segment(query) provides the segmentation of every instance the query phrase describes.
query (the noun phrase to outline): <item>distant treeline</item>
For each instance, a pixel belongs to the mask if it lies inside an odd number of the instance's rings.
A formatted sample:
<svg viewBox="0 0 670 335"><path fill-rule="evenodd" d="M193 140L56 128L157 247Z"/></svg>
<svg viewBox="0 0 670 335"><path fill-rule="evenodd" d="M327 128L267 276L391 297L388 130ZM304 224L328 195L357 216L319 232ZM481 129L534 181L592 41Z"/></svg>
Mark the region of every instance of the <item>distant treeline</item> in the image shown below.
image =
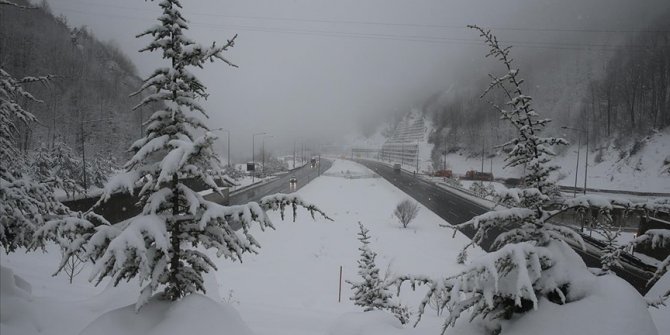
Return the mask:
<svg viewBox="0 0 670 335"><path fill-rule="evenodd" d="M622 151L628 150L636 138L641 138L654 131L670 126L670 13L664 13L644 31L620 40L609 50L597 53L592 50L576 51L555 64L547 64L540 60L526 64L522 62L517 63L520 69L529 93L535 100L534 106L541 114L554 120L547 130L555 135L563 136L576 143L580 134L583 143L586 129L589 134L589 146L592 151L607 145L613 145ZM433 121L435 132L430 135L430 142L436 144L432 156L436 162L444 150L451 151L463 148L474 154L480 154L483 148L487 156L497 151L492 147L503 143L511 137L512 131L491 106L488 100L502 106L506 102L503 96L487 95L486 101L479 98L491 79L468 74L448 90L436 95L424 104L423 109L425 115ZM562 126L584 130L578 131L561 129ZM503 75L498 71L493 70L493 75Z"/></svg>
<svg viewBox="0 0 670 335"><path fill-rule="evenodd" d="M4 6L0 12L0 63L5 70L15 77L54 75L53 79L46 85L32 84L25 87L38 99L43 100L42 104L26 102L27 109L37 116L38 123L22 129L19 144L22 150L30 151L43 146L51 146L60 140L81 153L83 141L87 155L102 154L123 158L132 141L140 136L142 116L148 118L149 111L131 112L132 107L143 97L129 98L129 94L137 90L141 83L134 65L114 44L99 41L84 27L70 27L65 17L57 17L52 14L47 2L43 1L36 9L23 9L12 6ZM16 4L29 5L25 0L15 0Z"/></svg>

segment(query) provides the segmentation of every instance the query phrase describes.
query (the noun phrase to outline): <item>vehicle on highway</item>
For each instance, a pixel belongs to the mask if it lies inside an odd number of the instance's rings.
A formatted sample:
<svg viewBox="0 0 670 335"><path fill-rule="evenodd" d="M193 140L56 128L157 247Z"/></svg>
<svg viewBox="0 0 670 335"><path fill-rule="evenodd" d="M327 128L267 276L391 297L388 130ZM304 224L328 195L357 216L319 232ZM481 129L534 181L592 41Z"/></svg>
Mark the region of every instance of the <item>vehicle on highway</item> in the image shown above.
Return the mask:
<svg viewBox="0 0 670 335"><path fill-rule="evenodd" d="M296 189L297 185L297 178L295 176L291 176L291 178L289 180L289 188L293 190Z"/></svg>
<svg viewBox="0 0 670 335"><path fill-rule="evenodd" d="M400 172L401 170L401 165L399 164L394 164L393 167L394 172Z"/></svg>

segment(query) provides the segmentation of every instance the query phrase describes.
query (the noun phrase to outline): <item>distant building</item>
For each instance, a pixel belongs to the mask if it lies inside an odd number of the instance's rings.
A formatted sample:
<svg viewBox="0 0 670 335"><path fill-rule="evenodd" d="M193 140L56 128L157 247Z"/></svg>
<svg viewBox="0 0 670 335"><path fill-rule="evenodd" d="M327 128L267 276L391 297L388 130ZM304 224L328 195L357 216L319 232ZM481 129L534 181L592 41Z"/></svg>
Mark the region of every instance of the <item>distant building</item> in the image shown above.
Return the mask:
<svg viewBox="0 0 670 335"><path fill-rule="evenodd" d="M424 142L428 130L421 113L417 111L413 111L400 121L396 127L391 137L383 144L379 154L379 159L395 163L400 163L404 165L415 165L418 159L420 152L420 144Z"/></svg>

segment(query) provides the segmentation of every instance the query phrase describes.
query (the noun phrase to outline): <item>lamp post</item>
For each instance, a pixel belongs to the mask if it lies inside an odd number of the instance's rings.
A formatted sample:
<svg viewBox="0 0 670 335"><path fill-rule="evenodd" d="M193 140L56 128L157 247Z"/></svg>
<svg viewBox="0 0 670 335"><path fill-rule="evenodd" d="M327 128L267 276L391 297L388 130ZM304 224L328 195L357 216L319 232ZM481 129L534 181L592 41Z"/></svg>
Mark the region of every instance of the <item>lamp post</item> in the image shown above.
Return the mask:
<svg viewBox="0 0 670 335"><path fill-rule="evenodd" d="M583 193L586 194L587 183L588 163L588 129L581 129L564 126L560 127L563 129L571 130L579 132L578 139L577 160L576 164L575 179L575 184L574 188L573 197L576 197L578 176L577 176L579 165L579 161L581 142L581 133L584 132L586 137L586 146L585 169L584 184Z"/></svg>
<svg viewBox="0 0 670 335"><path fill-rule="evenodd" d="M230 130L221 130L224 131L227 133L227 165L230 169L231 163L231 158L230 153L231 155L230 146Z"/></svg>
<svg viewBox="0 0 670 335"><path fill-rule="evenodd" d="M231 166L230 151L230 130L219 128L215 128L217 129L212 129L212 131L219 131L226 132L227 134L227 166L229 167Z"/></svg>
<svg viewBox="0 0 670 335"><path fill-rule="evenodd" d="M262 171L263 175L265 172L264 168L265 160L265 155L264 142L265 138L271 138L275 136L270 135L266 135L262 137Z"/></svg>
<svg viewBox="0 0 670 335"><path fill-rule="evenodd" d="M255 137L259 135L264 135L267 133L263 132L259 132L261 133L256 133L252 134L252 163L253 167L252 174L252 183L254 183L255 179L256 166L255 165L255 152L254 154L255 148Z"/></svg>

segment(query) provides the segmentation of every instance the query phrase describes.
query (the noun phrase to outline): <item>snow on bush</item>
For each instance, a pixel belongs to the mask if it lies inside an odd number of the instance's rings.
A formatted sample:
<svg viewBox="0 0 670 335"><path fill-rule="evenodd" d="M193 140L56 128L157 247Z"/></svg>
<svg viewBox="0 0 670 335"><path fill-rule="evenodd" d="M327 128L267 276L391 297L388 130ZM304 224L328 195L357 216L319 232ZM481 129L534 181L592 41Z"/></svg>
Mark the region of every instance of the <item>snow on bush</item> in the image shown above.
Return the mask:
<svg viewBox="0 0 670 335"><path fill-rule="evenodd" d="M392 301L393 296L391 292L388 288L384 278L380 276L378 268L375 261L377 254L369 248L370 239L369 230L365 228L363 224L359 222L359 240L361 243L359 250L361 253L358 261L358 273L363 281L357 282L347 281L352 287L354 294L350 299L354 301L355 305L363 307L365 312L376 310L387 310L394 314L403 325L409 322L410 314L407 307Z"/></svg>
<svg viewBox="0 0 670 335"><path fill-rule="evenodd" d="M176 302L171 302L161 299L157 296L151 299L138 313L133 305L128 306L108 312L100 316L82 331L80 335L111 335L126 334L159 335L182 335L187 334L198 335L219 334L242 335L249 335L254 334L241 318L238 312L230 304L216 302L205 296L197 294L192 294Z"/></svg>
<svg viewBox="0 0 670 335"><path fill-rule="evenodd" d="M333 323L327 333L329 335L382 335L405 334L399 321L387 313L380 311L371 311L363 313L348 313L341 316Z"/></svg>

